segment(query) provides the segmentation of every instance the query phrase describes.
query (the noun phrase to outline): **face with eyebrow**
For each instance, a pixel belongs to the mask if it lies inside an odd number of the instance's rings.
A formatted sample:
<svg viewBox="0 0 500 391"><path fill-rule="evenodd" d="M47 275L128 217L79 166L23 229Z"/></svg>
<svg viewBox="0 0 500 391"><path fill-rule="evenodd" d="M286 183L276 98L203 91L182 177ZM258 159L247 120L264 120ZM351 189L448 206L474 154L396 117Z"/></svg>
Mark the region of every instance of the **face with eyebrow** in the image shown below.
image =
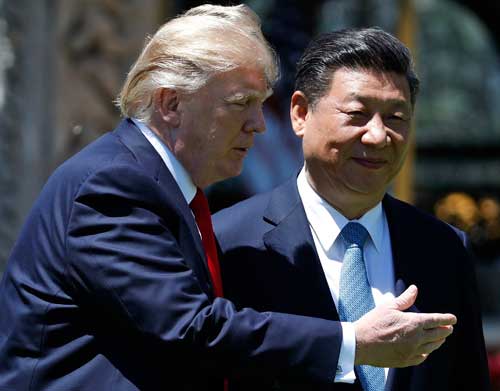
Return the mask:
<svg viewBox="0 0 500 391"><path fill-rule="evenodd" d="M238 104L242 105L246 104L250 101L259 101L263 103L268 97L272 95L273 92L271 88L268 88L265 93L255 90L239 91L224 98L224 101L230 104Z"/></svg>
<svg viewBox="0 0 500 391"><path fill-rule="evenodd" d="M326 94L312 106L308 102L306 96L299 90L292 95L291 111L292 125L297 135L302 138L306 172L310 183L321 195L348 218L358 217L378 203L382 198L390 183L401 167L407 151L412 113L409 86L405 76L390 72L378 72L373 70L341 68L334 72L330 87Z"/></svg>
<svg viewBox="0 0 500 391"><path fill-rule="evenodd" d="M241 67L213 76L208 83L193 94L180 96L179 103L176 109L180 117L180 123L177 129L171 133L174 153L192 177L196 185L202 188L217 181L238 175L242 171L243 161L253 144L254 134L263 132L265 128L262 106L264 101L272 92L267 83L264 72L260 68L250 67Z"/></svg>

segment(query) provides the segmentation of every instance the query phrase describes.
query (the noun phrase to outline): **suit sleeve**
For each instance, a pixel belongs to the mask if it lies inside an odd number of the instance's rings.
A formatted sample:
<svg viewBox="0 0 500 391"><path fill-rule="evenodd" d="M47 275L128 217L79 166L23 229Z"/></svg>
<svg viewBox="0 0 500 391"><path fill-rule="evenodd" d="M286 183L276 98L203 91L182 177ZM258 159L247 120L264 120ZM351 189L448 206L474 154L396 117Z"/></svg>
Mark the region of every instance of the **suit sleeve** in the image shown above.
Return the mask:
<svg viewBox="0 0 500 391"><path fill-rule="evenodd" d="M459 271L462 278L461 294L462 298L462 307L460 315L457 318L457 328L458 353L455 362L457 367L454 372L461 375L456 377L457 385L457 390L476 390L487 391L491 390L488 368L482 325L480 304L474 264L471 258L464 249L463 261L459 264L463 267Z"/></svg>
<svg viewBox="0 0 500 391"><path fill-rule="evenodd" d="M84 181L75 197L68 228L66 244L69 280L73 287L76 302L94 314L96 330L124 342L135 341L146 352L156 352L159 359L174 365L173 370L187 367L222 375L240 374L261 375L273 373L302 377L317 382L332 382L335 375L336 361L340 350L341 331L337 322L299 316L268 312L260 313L247 308L237 311L231 302L222 298L210 300L202 290L196 277L187 264L178 241L179 226L184 223L173 205L169 205L167 193L154 180L137 169L125 165L104 169L91 175Z"/></svg>

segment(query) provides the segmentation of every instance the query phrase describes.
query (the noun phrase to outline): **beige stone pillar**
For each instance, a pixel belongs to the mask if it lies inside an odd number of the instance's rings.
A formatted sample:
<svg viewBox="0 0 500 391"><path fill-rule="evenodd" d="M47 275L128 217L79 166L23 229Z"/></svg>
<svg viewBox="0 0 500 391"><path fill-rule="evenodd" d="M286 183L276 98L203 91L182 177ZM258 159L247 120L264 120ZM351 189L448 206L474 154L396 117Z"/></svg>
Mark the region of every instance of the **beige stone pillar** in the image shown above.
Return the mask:
<svg viewBox="0 0 500 391"><path fill-rule="evenodd" d="M59 0L57 24L57 49L55 91L55 127L57 131L55 138L55 164L73 154L101 134L114 128L119 119L119 112L114 102L128 70L142 49L146 36L154 32L165 19L169 2L160 0Z"/></svg>
<svg viewBox="0 0 500 391"><path fill-rule="evenodd" d="M0 108L0 232L0 275L20 227L46 179L56 166L101 134L113 128L119 119L119 112L113 104L128 70L142 48L146 36L154 31L171 13L174 1L162 0L0 0L0 43L2 48L2 104ZM9 54L8 63L4 57Z"/></svg>

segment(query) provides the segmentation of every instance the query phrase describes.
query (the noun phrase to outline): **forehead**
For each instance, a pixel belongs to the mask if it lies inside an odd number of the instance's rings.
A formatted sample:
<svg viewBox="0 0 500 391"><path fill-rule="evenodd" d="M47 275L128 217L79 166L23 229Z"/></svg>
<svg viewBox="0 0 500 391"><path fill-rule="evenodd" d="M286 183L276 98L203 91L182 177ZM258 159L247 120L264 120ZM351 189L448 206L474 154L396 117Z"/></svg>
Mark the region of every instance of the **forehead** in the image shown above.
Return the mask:
<svg viewBox="0 0 500 391"><path fill-rule="evenodd" d="M381 72L369 69L357 69L341 68L333 72L329 90L325 97L332 97L344 101L360 100L367 101L379 101L410 105L410 89L406 76L392 72Z"/></svg>
<svg viewBox="0 0 500 391"><path fill-rule="evenodd" d="M208 93L222 95L229 97L233 95L246 95L253 96L264 99L268 97L270 90L264 70L259 68L251 67L239 67L232 70L214 75L205 86Z"/></svg>

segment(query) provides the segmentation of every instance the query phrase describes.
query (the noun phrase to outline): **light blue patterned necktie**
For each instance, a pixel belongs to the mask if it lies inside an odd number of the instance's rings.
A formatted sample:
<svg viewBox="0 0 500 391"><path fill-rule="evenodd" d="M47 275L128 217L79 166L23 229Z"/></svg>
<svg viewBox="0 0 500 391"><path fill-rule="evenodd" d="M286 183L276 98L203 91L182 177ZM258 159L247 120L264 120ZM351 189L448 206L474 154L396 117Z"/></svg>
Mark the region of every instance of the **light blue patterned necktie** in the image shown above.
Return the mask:
<svg viewBox="0 0 500 391"><path fill-rule="evenodd" d="M366 230L361 224L350 222L341 230L340 237L344 240L346 247L340 276L339 291L339 298L338 302L340 321L354 322L360 318L375 307L373 298L367 277L363 254L363 246L369 233ZM385 376L383 368L364 365L356 366L357 373L362 386L365 391L383 391L385 386Z"/></svg>

